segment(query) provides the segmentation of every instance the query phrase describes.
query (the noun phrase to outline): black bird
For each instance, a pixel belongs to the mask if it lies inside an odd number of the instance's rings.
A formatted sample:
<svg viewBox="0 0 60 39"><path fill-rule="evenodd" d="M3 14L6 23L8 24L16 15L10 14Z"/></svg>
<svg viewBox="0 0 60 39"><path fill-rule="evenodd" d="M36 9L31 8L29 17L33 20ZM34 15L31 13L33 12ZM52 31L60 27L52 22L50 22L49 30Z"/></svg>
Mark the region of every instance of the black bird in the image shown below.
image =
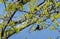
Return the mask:
<svg viewBox="0 0 60 39"><path fill-rule="evenodd" d="M43 26L40 26L38 24L35 30L42 30L43 28Z"/></svg>
<svg viewBox="0 0 60 39"><path fill-rule="evenodd" d="M39 24L38 26L37 24L36 30L40 30Z"/></svg>

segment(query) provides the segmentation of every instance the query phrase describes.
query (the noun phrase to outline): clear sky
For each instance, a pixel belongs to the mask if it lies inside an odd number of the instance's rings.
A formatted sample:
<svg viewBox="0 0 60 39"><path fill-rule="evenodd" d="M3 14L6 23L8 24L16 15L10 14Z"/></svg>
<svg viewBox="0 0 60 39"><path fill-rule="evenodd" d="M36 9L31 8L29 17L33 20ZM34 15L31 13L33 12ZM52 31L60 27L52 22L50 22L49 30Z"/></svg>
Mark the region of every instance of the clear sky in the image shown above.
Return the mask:
<svg viewBox="0 0 60 39"><path fill-rule="evenodd" d="M48 37L52 37L52 39L56 39L57 36L60 36L60 34L57 30L53 31L50 31L49 28L39 31L34 32L36 31L30 33L28 32L30 27L28 27L18 33L11 36L9 39L47 39ZM4 13L3 14L4 4L0 4L0 15L3 15ZM16 16L24 14L18 11L15 15ZM51 20L49 19L46 21L48 23L49 21L51 25ZM27 5L25 5L25 9L27 12L28 8L27 10ZM41 0L40 2L42 2ZM59 18L59 20L60 20L60 19Z"/></svg>

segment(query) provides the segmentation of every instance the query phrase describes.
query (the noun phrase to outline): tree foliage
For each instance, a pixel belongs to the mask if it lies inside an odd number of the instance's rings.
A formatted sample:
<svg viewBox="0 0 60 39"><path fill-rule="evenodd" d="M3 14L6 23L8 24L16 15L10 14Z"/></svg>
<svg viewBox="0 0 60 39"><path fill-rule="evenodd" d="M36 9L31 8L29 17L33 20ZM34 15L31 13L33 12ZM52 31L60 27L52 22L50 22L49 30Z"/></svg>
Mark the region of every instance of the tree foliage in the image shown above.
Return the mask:
<svg viewBox="0 0 60 39"><path fill-rule="evenodd" d="M3 3L5 7L4 10L4 12L6 12L6 14L4 14L3 18L1 15L0 18L1 19L4 21L1 21L0 26L0 31L1 29L0 34L0 38L3 39L7 39L12 35L19 32L20 31L30 26L31 25L32 25L30 29L30 32L32 30L33 31L47 29L49 26L51 31L53 30L57 30L60 31L56 28L60 26L60 23L56 20L60 19L60 2L56 2L55 0L45 0L41 3L37 4L38 2L39 1L41 0L11 0L13 2L9 2L9 0L0 0L0 3ZM24 13L21 17L21 14L19 18L16 19L20 19L15 21L12 20L17 11L24 12ZM24 9L25 7L24 6L26 3L28 7L28 11L25 11ZM47 25L46 20L48 20L49 18L50 20L52 23L53 24L48 24ZM18 26L16 25L21 24ZM38 26L35 25L36 23L37 25ZM47 38L50 39L52 38Z"/></svg>

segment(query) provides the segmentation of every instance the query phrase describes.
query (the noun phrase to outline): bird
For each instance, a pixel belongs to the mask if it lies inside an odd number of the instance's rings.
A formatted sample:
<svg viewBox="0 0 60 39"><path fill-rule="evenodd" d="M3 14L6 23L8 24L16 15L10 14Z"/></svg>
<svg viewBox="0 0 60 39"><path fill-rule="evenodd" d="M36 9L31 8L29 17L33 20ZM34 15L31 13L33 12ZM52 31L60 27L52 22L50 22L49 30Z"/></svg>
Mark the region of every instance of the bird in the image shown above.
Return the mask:
<svg viewBox="0 0 60 39"><path fill-rule="evenodd" d="M38 24L35 30L42 30L43 28L43 26L40 26Z"/></svg>
<svg viewBox="0 0 60 39"><path fill-rule="evenodd" d="M40 30L39 25L37 25L36 30Z"/></svg>

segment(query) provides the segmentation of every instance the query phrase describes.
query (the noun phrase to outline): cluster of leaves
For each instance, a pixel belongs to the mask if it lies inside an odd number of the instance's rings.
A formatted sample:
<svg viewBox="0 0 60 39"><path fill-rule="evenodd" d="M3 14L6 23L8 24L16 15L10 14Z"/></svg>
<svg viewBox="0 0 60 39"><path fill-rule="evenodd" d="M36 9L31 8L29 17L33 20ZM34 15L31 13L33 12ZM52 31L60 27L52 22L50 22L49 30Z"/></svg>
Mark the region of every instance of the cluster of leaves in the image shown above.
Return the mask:
<svg viewBox="0 0 60 39"><path fill-rule="evenodd" d="M36 0L31 0L29 1L29 0L22 0L20 1L20 0L19 1L15 1L15 2L9 2L8 4L6 4L5 10L7 13L6 13L8 16L6 16L6 18L4 20L8 23L4 24L4 22L2 23L3 25L0 25L1 30L3 28L3 30L6 29L4 27L6 27L7 26L8 28L7 29L5 32L2 33L7 33L6 31L8 31L8 33L10 32L8 30L10 30L11 31L11 33L7 35L8 37L11 36L12 34L17 33L23 29L24 29L30 25L32 24L35 24L35 23L38 24L39 26L36 27L33 26L31 27L31 30L35 31L34 30L42 30L45 29L49 27L49 25L45 21L48 19L51 19L52 23L54 23L54 25L53 25L52 26L50 25L50 29L51 31L56 29L56 26L58 27L59 26L59 23L58 23L57 19L59 19L60 18L60 12L57 10L56 9L58 9L60 7L60 4L59 4L60 2L57 2L55 3L54 0L46 0L44 1L43 5L41 3L40 6L38 6L36 4L37 1ZM16 11L20 10L19 11L25 12L26 14L23 15L24 17L22 17L22 20L19 20L16 22L15 21L12 21L12 18L13 18L15 12L16 13ZM29 12L26 13L26 11L23 11L24 9L24 5L28 2L28 8L29 8ZM19 27L16 27L16 23L20 23L21 24ZM4 0L0 0L0 2L3 2L4 3L5 2ZM8 26L11 26L11 28L8 27ZM40 12L40 10L42 11ZM10 19L8 19L10 17ZM55 27L54 25L56 25ZM50 37L49 39L51 39ZM25 18L23 19L23 18ZM5 26L5 25L7 25ZM33 2L34 1L34 2ZM58 12L57 11L58 11ZM7 19L6 19L7 18ZM6 20L5 20L6 19ZM8 20L7 19L8 19ZM7 21L6 21L7 20ZM8 22L7 22L8 21ZM10 35L11 34L11 35ZM3 35L4 36L4 35Z"/></svg>

